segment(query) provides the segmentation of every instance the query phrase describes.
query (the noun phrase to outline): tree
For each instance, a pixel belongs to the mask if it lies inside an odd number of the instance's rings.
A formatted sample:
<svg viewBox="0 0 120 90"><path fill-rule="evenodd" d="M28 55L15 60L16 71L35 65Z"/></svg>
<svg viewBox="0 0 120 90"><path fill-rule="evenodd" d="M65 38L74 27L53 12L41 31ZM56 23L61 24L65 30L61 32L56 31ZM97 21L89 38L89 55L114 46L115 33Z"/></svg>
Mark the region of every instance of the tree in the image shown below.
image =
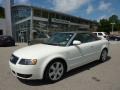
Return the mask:
<svg viewBox="0 0 120 90"><path fill-rule="evenodd" d="M99 31L107 32L108 33L112 31L112 27L111 23L115 23L114 27L114 31L120 31L120 21L117 15L111 15L113 16L109 17L109 19L101 19L99 23Z"/></svg>
<svg viewBox="0 0 120 90"><path fill-rule="evenodd" d="M106 19L102 19L101 21L100 19L99 26L99 31L101 31L109 33L111 29L111 26L108 20Z"/></svg>
<svg viewBox="0 0 120 90"><path fill-rule="evenodd" d="M110 24L111 23L115 23L114 30L114 31L118 31L120 28L120 21L117 15L112 15L109 19Z"/></svg>
<svg viewBox="0 0 120 90"><path fill-rule="evenodd" d="M112 22L117 23L118 23L119 20L117 15L111 15L113 16L109 17L109 20L112 24Z"/></svg>

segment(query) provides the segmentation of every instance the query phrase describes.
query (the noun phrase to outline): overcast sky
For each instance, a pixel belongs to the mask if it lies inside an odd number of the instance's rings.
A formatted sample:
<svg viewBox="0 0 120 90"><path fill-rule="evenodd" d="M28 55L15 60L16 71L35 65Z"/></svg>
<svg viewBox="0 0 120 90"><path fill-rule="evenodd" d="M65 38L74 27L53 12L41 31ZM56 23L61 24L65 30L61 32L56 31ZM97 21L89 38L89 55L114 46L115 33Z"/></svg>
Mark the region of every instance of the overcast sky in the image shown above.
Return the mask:
<svg viewBox="0 0 120 90"><path fill-rule="evenodd" d="M112 15L115 14L119 16L120 18L120 0L15 0L16 3L19 4L17 3L22 4L29 4L40 7L44 7L45 8L54 10L69 14L77 16L88 19L95 20L99 20L103 18L107 18ZM0 4L2 4L4 0L0 0Z"/></svg>

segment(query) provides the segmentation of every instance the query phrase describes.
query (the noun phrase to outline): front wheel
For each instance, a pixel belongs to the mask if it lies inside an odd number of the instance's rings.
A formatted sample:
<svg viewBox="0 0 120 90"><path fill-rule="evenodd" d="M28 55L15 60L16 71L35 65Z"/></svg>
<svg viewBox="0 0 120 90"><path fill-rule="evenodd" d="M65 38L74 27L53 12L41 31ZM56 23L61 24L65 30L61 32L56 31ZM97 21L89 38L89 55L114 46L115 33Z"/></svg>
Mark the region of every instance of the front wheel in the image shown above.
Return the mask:
<svg viewBox="0 0 120 90"><path fill-rule="evenodd" d="M106 61L108 56L108 52L107 49L103 49L103 50L100 57L100 61L102 62Z"/></svg>
<svg viewBox="0 0 120 90"><path fill-rule="evenodd" d="M46 81L55 82L60 80L64 74L65 73L65 69L64 64L60 61L53 61L50 63L49 64L46 69L45 73L45 77L44 78Z"/></svg>

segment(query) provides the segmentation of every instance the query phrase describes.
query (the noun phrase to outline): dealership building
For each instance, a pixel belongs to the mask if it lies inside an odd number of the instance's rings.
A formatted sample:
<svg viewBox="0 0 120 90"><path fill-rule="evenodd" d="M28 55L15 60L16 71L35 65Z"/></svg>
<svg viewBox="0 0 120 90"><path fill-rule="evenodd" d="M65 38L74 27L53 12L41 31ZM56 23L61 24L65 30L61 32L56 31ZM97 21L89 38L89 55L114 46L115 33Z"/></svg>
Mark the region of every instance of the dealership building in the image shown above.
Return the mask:
<svg viewBox="0 0 120 90"><path fill-rule="evenodd" d="M93 22L89 20L74 16L58 12L51 10L46 9L38 7L36 7L29 5L14 5L13 0L5 0L6 2L5 10L7 27L6 32L8 35L12 35L18 43L19 42L28 42L30 40L37 38L44 37L43 33L60 32L60 31L65 32L69 31L90 30L95 31L97 28L97 23Z"/></svg>

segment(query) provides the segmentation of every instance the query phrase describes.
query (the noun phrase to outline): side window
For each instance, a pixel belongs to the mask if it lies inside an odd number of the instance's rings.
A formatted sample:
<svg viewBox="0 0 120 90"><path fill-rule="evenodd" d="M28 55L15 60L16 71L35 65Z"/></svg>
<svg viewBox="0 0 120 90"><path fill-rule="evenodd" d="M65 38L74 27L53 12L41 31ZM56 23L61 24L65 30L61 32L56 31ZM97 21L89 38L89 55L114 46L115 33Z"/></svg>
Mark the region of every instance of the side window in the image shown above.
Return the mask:
<svg viewBox="0 0 120 90"><path fill-rule="evenodd" d="M100 39L93 34L87 33L81 33L77 34L75 38L74 39L74 40L78 40L82 42L80 43L86 43L95 41L100 40Z"/></svg>
<svg viewBox="0 0 120 90"><path fill-rule="evenodd" d="M74 39L75 40L81 41L81 43L84 43L84 34L80 33L79 35L78 33Z"/></svg>
<svg viewBox="0 0 120 90"><path fill-rule="evenodd" d="M104 35L102 33L98 33L99 37L100 36Z"/></svg>
<svg viewBox="0 0 120 90"><path fill-rule="evenodd" d="M97 41L98 40L97 37L96 37L92 34L85 34L85 41L86 43L89 42Z"/></svg>

